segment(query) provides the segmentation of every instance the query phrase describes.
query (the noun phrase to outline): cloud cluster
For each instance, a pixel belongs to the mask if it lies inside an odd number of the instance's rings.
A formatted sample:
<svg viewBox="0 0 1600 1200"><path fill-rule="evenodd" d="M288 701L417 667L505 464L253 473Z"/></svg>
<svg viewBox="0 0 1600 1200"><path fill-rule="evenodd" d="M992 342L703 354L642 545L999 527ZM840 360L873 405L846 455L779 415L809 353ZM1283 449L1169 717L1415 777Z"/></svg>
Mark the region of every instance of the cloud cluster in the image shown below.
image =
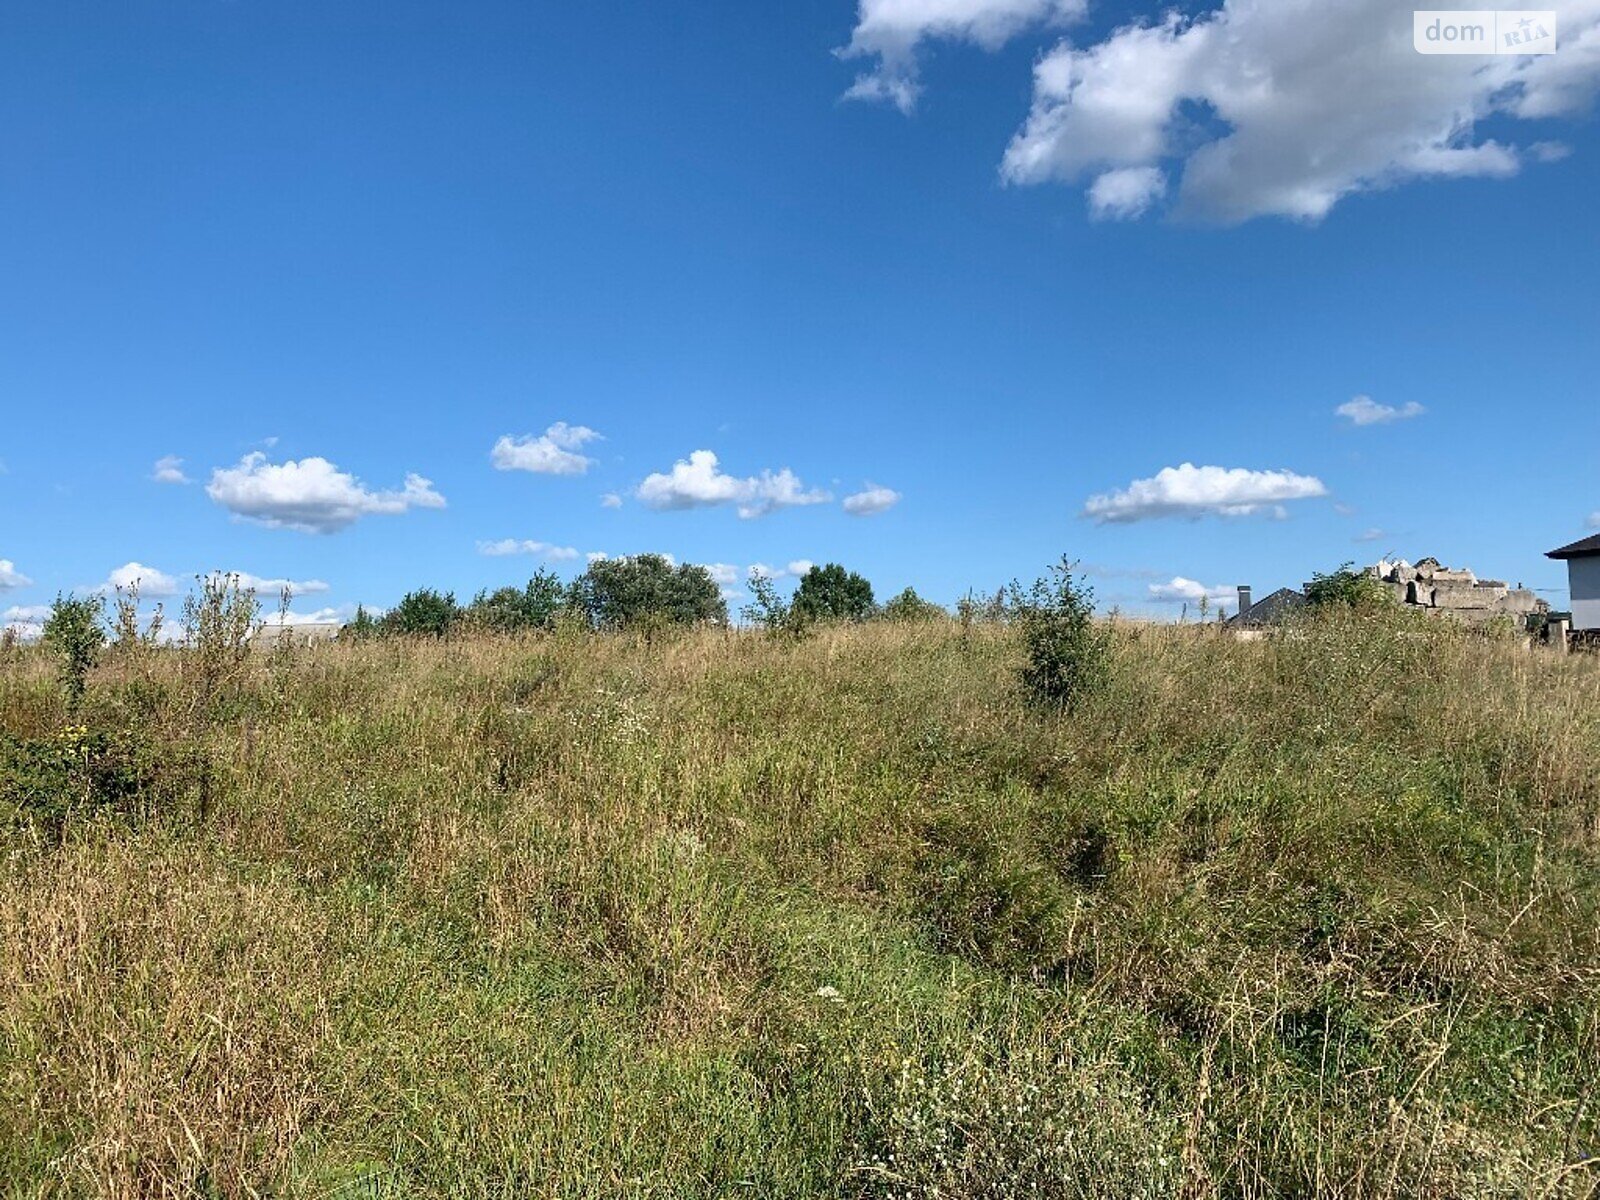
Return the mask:
<svg viewBox="0 0 1600 1200"><path fill-rule="evenodd" d="M564 547L536 540L507 538L494 541L480 541L477 545L478 553L488 556L535 555L544 557L552 561L570 561L579 558L579 553L574 547Z"/></svg>
<svg viewBox="0 0 1600 1200"><path fill-rule="evenodd" d="M0 559L0 592L17 589L31 585L33 580L17 570L15 563L8 559Z"/></svg>
<svg viewBox="0 0 1600 1200"><path fill-rule="evenodd" d="M1386 424L1423 415L1427 410L1419 403L1412 401L1398 407L1375 402L1370 396L1358 395L1337 407L1334 413L1349 420L1353 425L1361 427L1379 424Z"/></svg>
<svg viewBox="0 0 1600 1200"><path fill-rule="evenodd" d="M1167 516L1199 517L1204 515L1243 516L1263 512L1284 516L1283 503L1295 500L1323 496L1328 491L1319 479L1286 470L1262 471L1187 464L1164 468L1153 478L1135 480L1122 490L1090 496L1082 513L1098 523L1126 523Z"/></svg>
<svg viewBox="0 0 1600 1200"><path fill-rule="evenodd" d="M649 474L635 489L635 496L649 508L660 511L727 505L733 505L741 518L747 519L762 516L781 508L824 503L832 499L831 494L821 489L807 489L791 470L764 471L758 476L741 478L721 472L717 455L709 450L695 450L688 459L675 462L670 472Z"/></svg>
<svg viewBox="0 0 1600 1200"><path fill-rule="evenodd" d="M1418 56L1413 48L1411 12L1384 0L1228 0L1219 9L1189 18L1171 10L1156 23L1129 23L1096 44L1079 47L1065 40L1036 62L1031 112L1005 153L1001 172L1014 184L1088 181L1091 212L1101 218L1133 218L1150 210L1176 175L1175 211L1188 217L1230 223L1267 215L1316 222L1346 196L1420 179L1511 176L1527 157L1541 162L1560 157L1560 146L1538 141L1525 149L1477 136L1477 126L1492 117L1532 119L1580 113L1600 88L1600 0L1571 0L1559 5L1561 52L1542 56Z"/></svg>
<svg viewBox="0 0 1600 1200"><path fill-rule="evenodd" d="M758 575L774 580L785 578L800 578L811 570L815 564L809 560L800 559L791 561L781 567L775 567L759 562L751 564L747 569L746 577L754 577Z"/></svg>
<svg viewBox="0 0 1600 1200"><path fill-rule="evenodd" d="M243 590L254 591L260 597L278 597L286 590L293 596L328 592L330 585L326 582L318 579L298 580L276 577L263 577L244 571L214 572L211 578L224 580L230 576L237 580L238 586Z"/></svg>
<svg viewBox="0 0 1600 1200"><path fill-rule="evenodd" d="M215 469L206 490L211 499L237 516L269 527L328 534L346 528L364 516L401 514L413 508L444 508L446 503L427 478L414 474L407 475L401 490L373 491L326 459L317 456L273 465L262 452L251 452L233 467Z"/></svg>
<svg viewBox="0 0 1600 1200"><path fill-rule="evenodd" d="M585 474L594 460L578 452L581 447L592 441L601 439L601 435L586 426L570 426L564 422L557 422L549 427L544 434L535 437L530 435L514 438L508 435L500 437L491 451L491 462L496 469L504 471L515 470L562 476Z"/></svg>
<svg viewBox="0 0 1600 1200"><path fill-rule="evenodd" d="M1047 23L1066 23L1083 17L1087 0L859 0L858 18L849 44L837 53L844 59L873 58L877 63L859 76L846 94L846 98L891 102L905 114L914 110L919 93L917 51L922 42L938 38L971 42L992 51L1028 28Z"/></svg>
<svg viewBox="0 0 1600 1200"><path fill-rule="evenodd" d="M191 481L182 470L183 458L176 456L168 455L160 458L154 463L151 477L155 482L171 484L186 484Z"/></svg>
<svg viewBox="0 0 1600 1200"><path fill-rule="evenodd" d="M112 570L109 574L106 581L93 590L100 594L108 594L120 589L127 592L137 587L141 599L157 599L171 597L178 593L180 587L176 578L156 568L146 566L136 561L131 561Z"/></svg>
<svg viewBox="0 0 1600 1200"><path fill-rule="evenodd" d="M1163 603L1184 603L1197 604L1203 599L1211 603L1219 603L1235 600L1238 589L1228 585L1208 585L1177 575L1168 582L1148 585L1150 600Z"/></svg>
<svg viewBox="0 0 1600 1200"><path fill-rule="evenodd" d="M887 510L897 504L902 498L901 494L890 488L868 482L863 490L846 497L842 503L844 511L853 516L873 515Z"/></svg>

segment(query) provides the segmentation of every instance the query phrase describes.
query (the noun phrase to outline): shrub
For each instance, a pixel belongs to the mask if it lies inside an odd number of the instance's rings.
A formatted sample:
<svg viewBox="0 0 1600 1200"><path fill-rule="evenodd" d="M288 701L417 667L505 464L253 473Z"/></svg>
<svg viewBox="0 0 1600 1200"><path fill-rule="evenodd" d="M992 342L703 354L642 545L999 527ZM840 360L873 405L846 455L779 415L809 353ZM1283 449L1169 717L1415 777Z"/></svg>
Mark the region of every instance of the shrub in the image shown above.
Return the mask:
<svg viewBox="0 0 1600 1200"><path fill-rule="evenodd" d="M916 622L948 617L949 615L943 607L920 597L913 588L909 586L883 605L880 615L887 620L902 622Z"/></svg>
<svg viewBox="0 0 1600 1200"><path fill-rule="evenodd" d="M571 584L570 603L594 629L611 630L659 625L726 624L728 617L726 604L715 581L705 567L688 564L673 565L659 554L597 560Z"/></svg>
<svg viewBox="0 0 1600 1200"><path fill-rule="evenodd" d="M351 621L343 627L339 634L340 640L353 641L364 641L376 636L380 629L380 622L374 618L362 604L358 604L356 611Z"/></svg>
<svg viewBox="0 0 1600 1200"><path fill-rule="evenodd" d="M1307 603L1314 608L1341 606L1352 608L1369 608L1383 602L1388 598L1383 584L1372 575L1355 569L1352 563L1347 562L1331 573L1316 572L1306 591Z"/></svg>
<svg viewBox="0 0 1600 1200"><path fill-rule="evenodd" d="M742 608L741 615L746 621L773 634L786 634L797 637L803 635L810 623L791 603L780 596L771 577L756 571L749 577L749 585L754 597L753 601Z"/></svg>
<svg viewBox="0 0 1600 1200"><path fill-rule="evenodd" d="M253 590L241 586L238 575L215 573L197 578L199 594L191 593L184 600L183 617L186 647L196 679L197 715L205 719L215 715L218 700L238 694L249 649L247 643L258 627L259 605Z"/></svg>
<svg viewBox="0 0 1600 1200"><path fill-rule="evenodd" d="M467 609L466 616L476 627L501 632L552 628L568 601L567 589L553 572L540 569L524 588L503 587L491 592L480 592Z"/></svg>
<svg viewBox="0 0 1600 1200"><path fill-rule="evenodd" d="M801 579L792 601L792 608L804 617L817 620L862 620L871 615L875 607L873 592L870 583L861 575L848 571L839 564L830 563L822 567L812 566Z"/></svg>
<svg viewBox="0 0 1600 1200"><path fill-rule="evenodd" d="M43 631L44 644L54 653L58 662L57 677L67 695L69 702L75 706L82 698L86 688L88 672L94 667L105 641L105 633L102 624L104 608L103 598L96 596L81 598L57 595Z"/></svg>
<svg viewBox="0 0 1600 1200"><path fill-rule="evenodd" d="M392 609L385 615L380 624L383 632L394 635L424 637L444 637L463 615L452 593L441 593L432 589L423 588L410 592Z"/></svg>
<svg viewBox="0 0 1600 1200"><path fill-rule="evenodd" d="M1093 589L1076 579L1071 561L1064 558L1027 589L1013 582L1009 602L1011 621L1018 628L1027 658L1020 673L1025 692L1033 702L1046 706L1069 710L1082 696L1102 685L1108 668L1109 634L1093 621Z"/></svg>

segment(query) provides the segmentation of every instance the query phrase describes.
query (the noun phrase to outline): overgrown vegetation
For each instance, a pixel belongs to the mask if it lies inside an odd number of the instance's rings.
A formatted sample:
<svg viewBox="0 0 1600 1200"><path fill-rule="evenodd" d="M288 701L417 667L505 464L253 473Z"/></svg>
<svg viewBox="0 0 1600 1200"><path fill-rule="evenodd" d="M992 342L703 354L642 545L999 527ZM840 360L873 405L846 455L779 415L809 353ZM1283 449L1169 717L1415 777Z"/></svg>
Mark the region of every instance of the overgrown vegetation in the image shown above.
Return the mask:
<svg viewBox="0 0 1600 1200"><path fill-rule="evenodd" d="M952 619L818 625L802 641L699 625L644 639L585 631L495 633L463 621L447 639L368 640L275 656L232 656L227 592L212 601L215 646L91 660L80 693L58 682L56 646L14 648L0 663L0 1195L30 1196L1072 1197L1582 1197L1600 1180L1600 668L1387 610L1326 605L1271 641L1236 642L1211 627L1104 626L1086 618L1089 597L1065 566L1037 585Z"/></svg>

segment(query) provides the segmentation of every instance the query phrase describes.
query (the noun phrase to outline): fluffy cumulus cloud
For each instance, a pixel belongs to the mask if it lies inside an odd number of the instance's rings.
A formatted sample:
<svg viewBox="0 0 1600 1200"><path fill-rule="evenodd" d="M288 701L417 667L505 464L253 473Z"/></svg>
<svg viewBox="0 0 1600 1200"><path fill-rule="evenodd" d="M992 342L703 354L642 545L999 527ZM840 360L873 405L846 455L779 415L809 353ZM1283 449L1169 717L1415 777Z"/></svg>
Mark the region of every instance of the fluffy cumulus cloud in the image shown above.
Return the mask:
<svg viewBox="0 0 1600 1200"><path fill-rule="evenodd" d="M8 559L0 559L0 592L22 588L30 585L33 581L18 570L14 562Z"/></svg>
<svg viewBox="0 0 1600 1200"><path fill-rule="evenodd" d="M573 426L558 421L537 437L529 435L515 438L508 435L498 439L491 452L491 461L496 470L519 470L542 474L567 476L584 474L595 461L579 452L584 445L602 436L586 426Z"/></svg>
<svg viewBox="0 0 1600 1200"><path fill-rule="evenodd" d="M1600 85L1600 0L1557 0L1561 49L1552 56L1418 56L1413 47L1411 10L1383 0L1228 0L1219 8L1192 18L1170 11L1157 22L1126 24L1095 45L1061 43L1036 62L1031 113L1005 153L1002 174L1014 183L1087 183L1094 215L1132 217L1152 209L1175 176L1174 210L1182 216L1231 224L1264 215L1318 221L1344 197L1415 180L1513 176L1526 160L1548 161L1561 155L1554 143L1536 141L1524 147L1479 135L1478 125L1492 118L1533 119L1575 115L1587 108Z"/></svg>
<svg viewBox="0 0 1600 1200"><path fill-rule="evenodd" d="M815 564L809 560L792 560L783 566L777 567L760 562L751 564L746 571L747 577L761 576L774 580L785 578L800 578L810 571Z"/></svg>
<svg viewBox="0 0 1600 1200"><path fill-rule="evenodd" d="M129 591L137 588L140 597L144 599L166 598L176 595L179 590L179 583L175 577L156 568L147 566L134 560L112 570L104 583L94 590L104 594L118 590Z"/></svg>
<svg viewBox="0 0 1600 1200"><path fill-rule="evenodd" d="M858 18L849 44L838 52L845 59L874 59L872 66L858 77L846 94L847 98L890 102L907 114L914 109L919 93L917 54L920 43L936 39L967 41L992 51L1030 27L1071 22L1083 16L1087 0L859 0Z"/></svg>
<svg viewBox="0 0 1600 1200"><path fill-rule="evenodd" d="M1203 599L1210 603L1220 603L1236 599L1237 589L1227 585L1208 585L1178 575L1167 582L1148 585L1149 598L1153 601L1164 603L1182 603L1197 604Z"/></svg>
<svg viewBox="0 0 1600 1200"><path fill-rule="evenodd" d="M0 612L0 630L24 642L34 641L42 637L44 626L50 615L51 610L49 605L32 605L30 606L11 606Z"/></svg>
<svg viewBox="0 0 1600 1200"><path fill-rule="evenodd" d="M720 468L717 455L709 450L696 450L685 460L677 460L670 472L649 474L637 487L634 494L646 506L656 510L671 510L728 505L734 506L742 519L762 516L781 508L824 503L833 499L825 490L806 488L792 470L764 471L758 476L743 478L726 474Z"/></svg>
<svg viewBox="0 0 1600 1200"><path fill-rule="evenodd" d="M244 571L214 572L212 578L222 580L232 577L241 589L255 592L260 597L279 597L286 589L293 596L321 593L329 591L329 583L317 579L297 580L281 577L263 577Z"/></svg>
<svg viewBox="0 0 1600 1200"><path fill-rule="evenodd" d="M623 500L620 494L612 492L601 495L601 507L609 509L616 509L621 508L623 504Z"/></svg>
<svg viewBox="0 0 1600 1200"><path fill-rule="evenodd" d="M1201 517L1205 515L1242 516L1265 512L1282 517L1285 502L1326 495L1326 486L1316 478L1285 470L1256 470L1187 464L1164 468L1152 478L1135 480L1124 489L1089 497L1082 514L1099 523L1126 523L1167 516Z"/></svg>
<svg viewBox="0 0 1600 1200"><path fill-rule="evenodd" d="M536 540L507 538L494 541L480 541L477 546L479 553L488 556L534 555L554 561L570 561L579 558L579 553L575 548L560 546Z"/></svg>
<svg viewBox="0 0 1600 1200"><path fill-rule="evenodd" d="M881 513L895 506L902 498L900 493L890 488L868 482L863 490L846 497L842 503L843 510L852 516L863 516Z"/></svg>
<svg viewBox="0 0 1600 1200"><path fill-rule="evenodd" d="M158 483L177 484L185 484L191 482L182 469L183 461L181 457L169 455L159 458L153 465L151 478Z"/></svg>
<svg viewBox="0 0 1600 1200"><path fill-rule="evenodd" d="M346 528L364 516L401 514L415 508L443 508L446 502L428 479L416 474L407 475L400 490L374 491L321 456L273 464L260 452L252 452L233 467L215 469L206 491L212 500L238 516L269 527L328 534Z"/></svg>
<svg viewBox="0 0 1600 1200"><path fill-rule="evenodd" d="M354 617L354 611L350 606L332 607L330 606L307 612L299 612L292 610L285 612L273 611L262 615L263 625L283 625L290 626L338 623L342 624ZM367 607L367 613L375 618L382 615L382 610Z"/></svg>
<svg viewBox="0 0 1600 1200"><path fill-rule="evenodd" d="M1391 423L1420 416L1426 412L1425 406L1413 401L1397 407L1376 402L1370 396L1358 395L1335 409L1336 415L1346 418L1355 426L1366 426Z"/></svg>

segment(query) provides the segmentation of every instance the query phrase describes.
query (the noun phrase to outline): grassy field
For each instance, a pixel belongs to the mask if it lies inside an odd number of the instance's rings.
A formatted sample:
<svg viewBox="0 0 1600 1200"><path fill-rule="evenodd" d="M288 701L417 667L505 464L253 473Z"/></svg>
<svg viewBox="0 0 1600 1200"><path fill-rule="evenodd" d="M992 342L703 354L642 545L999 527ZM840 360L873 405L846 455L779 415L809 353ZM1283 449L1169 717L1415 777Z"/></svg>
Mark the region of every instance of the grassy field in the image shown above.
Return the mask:
<svg viewBox="0 0 1600 1200"><path fill-rule="evenodd" d="M341 646L253 657L240 675L211 676L197 656L151 650L108 657L71 714L41 650L10 651L0 675L0 1196L793 1197L1595 1196L1600 1181L1600 662L1538 654L1395 616L1310 624L1292 638L1246 645L1191 628L1118 627L1109 685L1068 716L1030 711L1017 692L1018 649L1004 630L944 623L823 630L803 642L721 631L642 639L580 635Z"/></svg>

